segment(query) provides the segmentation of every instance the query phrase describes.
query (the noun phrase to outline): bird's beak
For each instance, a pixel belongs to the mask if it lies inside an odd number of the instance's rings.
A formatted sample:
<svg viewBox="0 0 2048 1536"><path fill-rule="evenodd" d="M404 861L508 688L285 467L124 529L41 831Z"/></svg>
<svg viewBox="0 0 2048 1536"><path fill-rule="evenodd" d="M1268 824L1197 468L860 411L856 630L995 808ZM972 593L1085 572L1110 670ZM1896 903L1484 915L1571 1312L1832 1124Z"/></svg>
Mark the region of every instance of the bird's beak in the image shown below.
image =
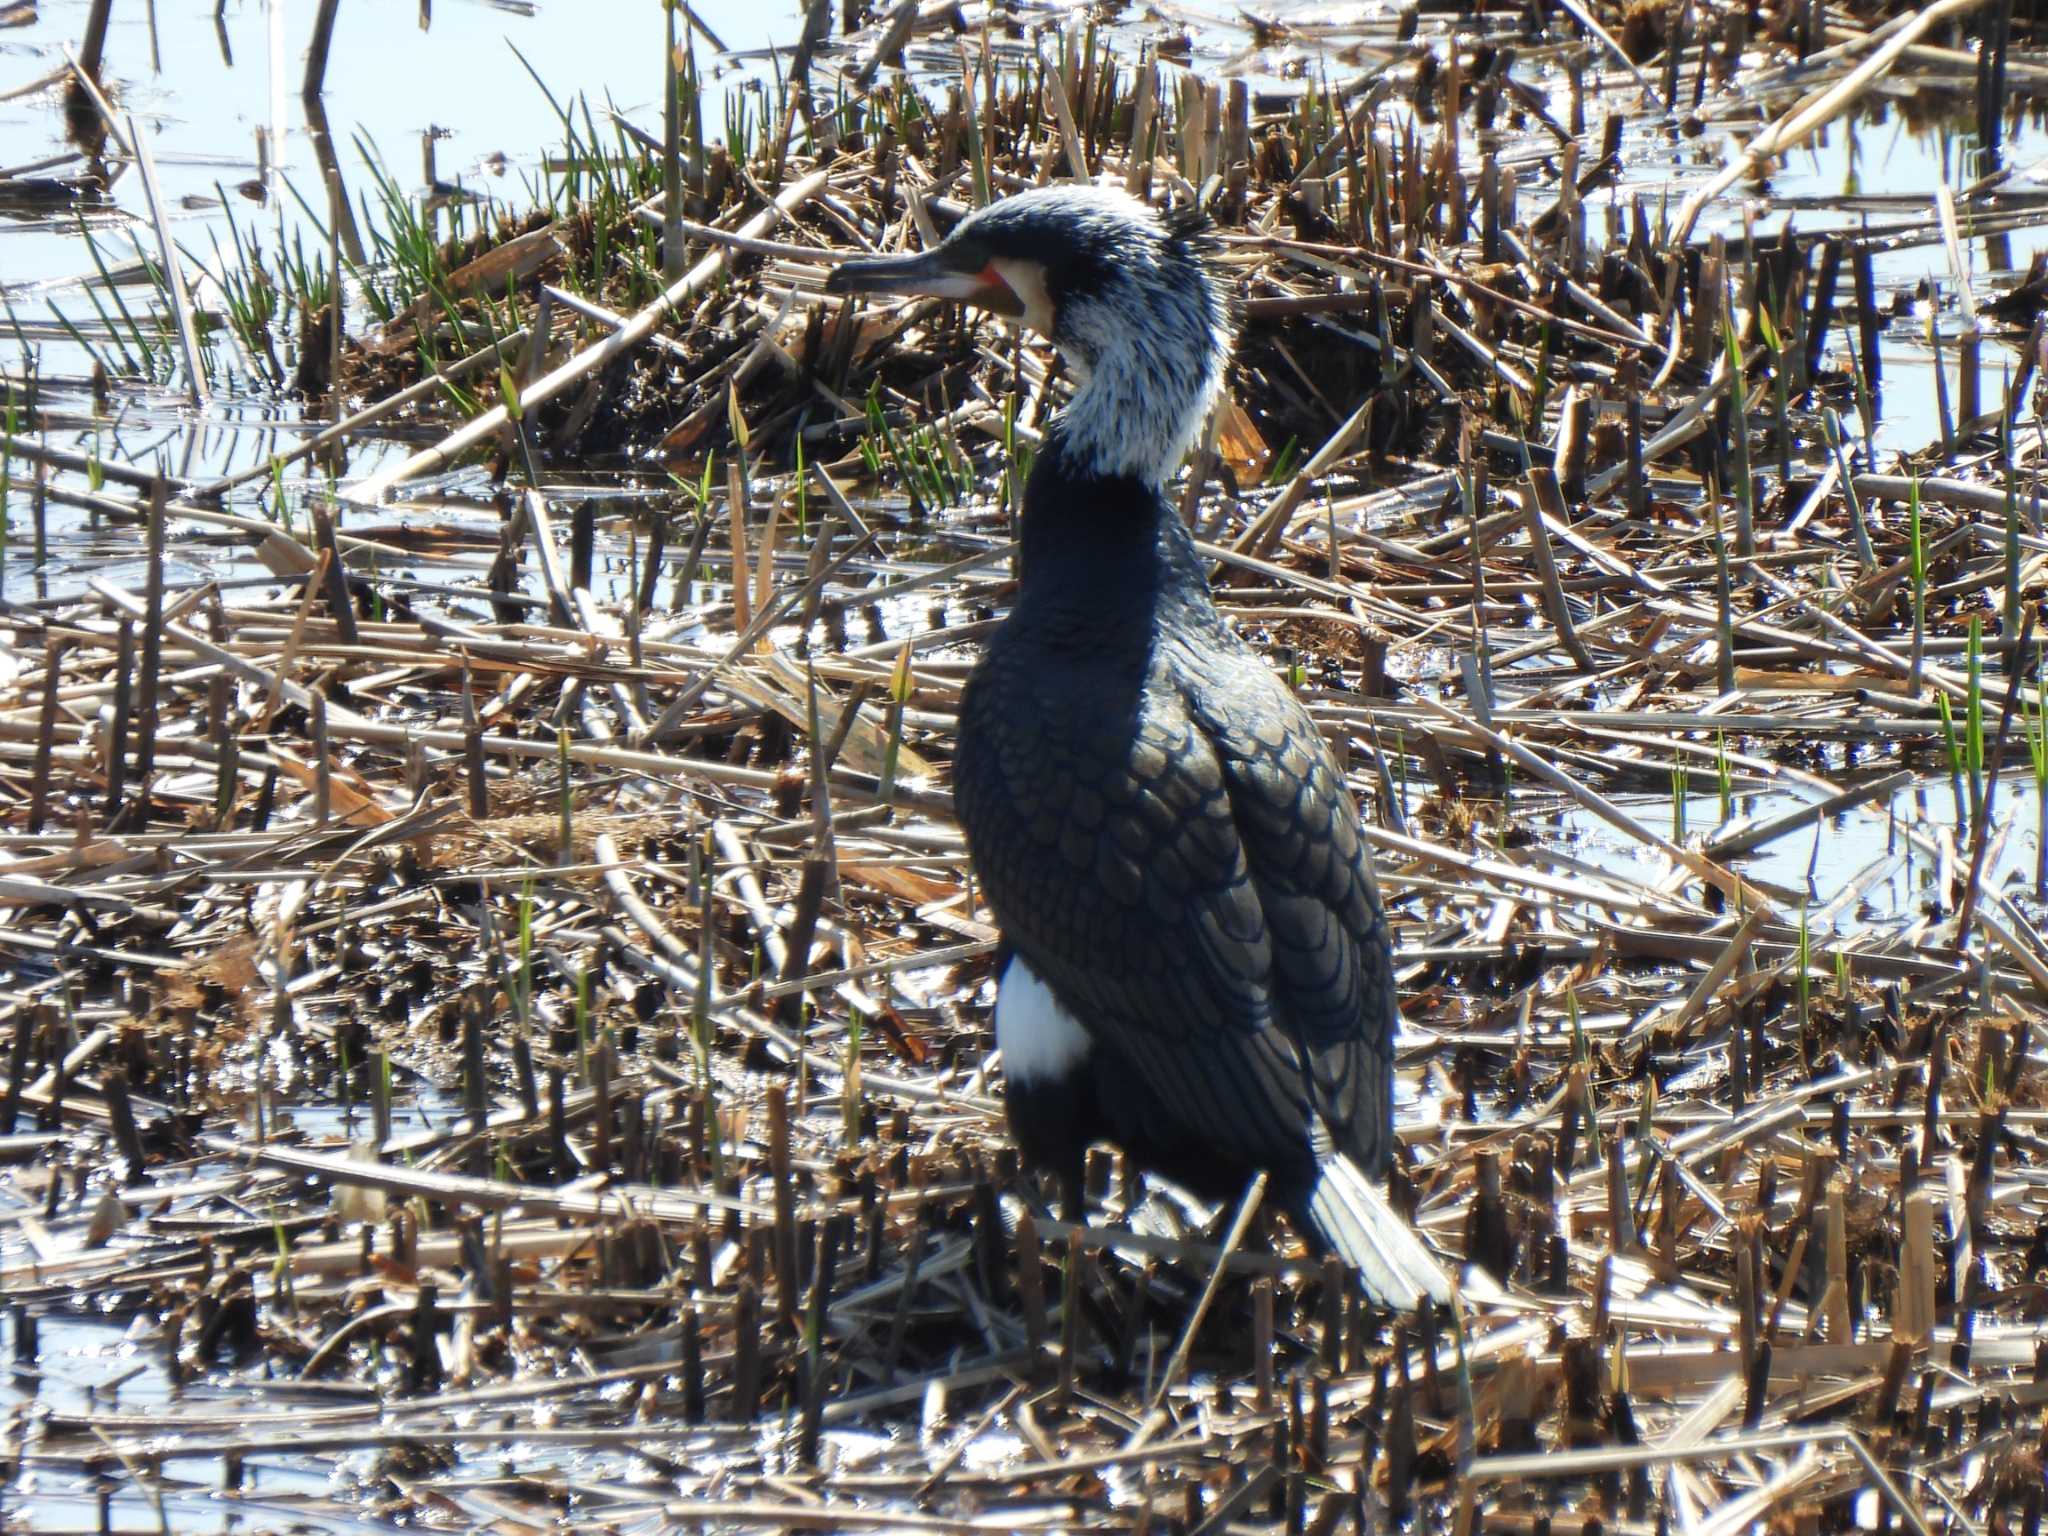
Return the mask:
<svg viewBox="0 0 2048 1536"><path fill-rule="evenodd" d="M991 264L978 271L962 271L951 264L944 246L915 256L843 263L828 275L825 286L826 293L922 296L958 300L1013 317L1023 315L1024 302Z"/></svg>

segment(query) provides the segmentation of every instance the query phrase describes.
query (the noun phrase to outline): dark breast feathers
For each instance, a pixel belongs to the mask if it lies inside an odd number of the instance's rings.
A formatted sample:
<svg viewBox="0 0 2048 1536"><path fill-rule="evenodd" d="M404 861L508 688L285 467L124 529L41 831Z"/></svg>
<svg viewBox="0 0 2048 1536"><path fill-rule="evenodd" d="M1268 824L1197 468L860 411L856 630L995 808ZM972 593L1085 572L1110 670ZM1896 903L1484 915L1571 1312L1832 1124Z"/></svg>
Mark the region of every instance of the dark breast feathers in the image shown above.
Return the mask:
<svg viewBox="0 0 2048 1536"><path fill-rule="evenodd" d="M1017 610L973 676L964 701L954 793L982 887L1008 943L1094 1038L1095 1097L1104 1122L1092 1128L1183 1183L1221 1195L1233 1192L1253 1168L1268 1168L1283 1199L1314 1178L1317 1124L1367 1172L1383 1169L1390 1132L1390 1063L1395 1007L1383 916L1353 802L1305 710L1264 664L1225 627L1205 598L1167 605L1121 644L1084 619Z"/></svg>

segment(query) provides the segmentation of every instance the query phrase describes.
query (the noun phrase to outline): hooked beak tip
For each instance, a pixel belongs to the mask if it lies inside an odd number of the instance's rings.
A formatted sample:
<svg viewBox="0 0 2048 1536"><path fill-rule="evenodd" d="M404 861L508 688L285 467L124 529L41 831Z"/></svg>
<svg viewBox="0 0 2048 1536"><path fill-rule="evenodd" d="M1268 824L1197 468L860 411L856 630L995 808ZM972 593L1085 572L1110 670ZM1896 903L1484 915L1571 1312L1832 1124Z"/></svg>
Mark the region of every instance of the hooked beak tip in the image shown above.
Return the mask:
<svg viewBox="0 0 2048 1536"><path fill-rule="evenodd" d="M893 294L910 295L945 292L950 277L931 252L907 257L855 260L842 263L827 274L825 291L835 294Z"/></svg>

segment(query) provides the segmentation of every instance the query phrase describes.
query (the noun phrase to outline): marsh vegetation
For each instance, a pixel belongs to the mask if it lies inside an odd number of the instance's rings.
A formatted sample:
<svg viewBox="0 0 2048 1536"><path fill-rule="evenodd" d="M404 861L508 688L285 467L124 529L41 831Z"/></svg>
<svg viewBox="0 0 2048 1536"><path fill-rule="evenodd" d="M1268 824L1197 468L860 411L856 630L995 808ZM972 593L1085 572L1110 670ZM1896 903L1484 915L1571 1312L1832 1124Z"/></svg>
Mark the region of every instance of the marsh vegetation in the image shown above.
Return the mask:
<svg viewBox="0 0 2048 1536"><path fill-rule="evenodd" d="M2048 729L2044 682L2042 50L2025 6L1675 3L1210 15L907 4L772 16L617 5L600 48L574 5L421 7L418 36L363 6L221 8L215 74L194 72L168 10L33 1L0 12L0 1290L11 1358L0 1512L23 1529L494 1529L1313 1530L2037 1530L2041 1511ZM1178 490L1228 613L1294 685L1351 768L1393 917L1405 1007L1397 1196L1467 1277L1455 1317L1377 1317L1277 1221L1249 1232L1098 1154L1089 1225L1055 1222L1005 1140L989 1022L995 944L946 792L960 683L1013 588L1013 515L1035 441L1070 383L1041 343L943 305L851 306L820 291L834 261L919 245L994 196L1075 176L1209 209L1242 327L1225 403ZM419 179L393 148L440 101L354 124L335 101L372 67L404 80L416 49L511 143L426 137ZM170 101L240 100L259 149L199 144Z"/></svg>

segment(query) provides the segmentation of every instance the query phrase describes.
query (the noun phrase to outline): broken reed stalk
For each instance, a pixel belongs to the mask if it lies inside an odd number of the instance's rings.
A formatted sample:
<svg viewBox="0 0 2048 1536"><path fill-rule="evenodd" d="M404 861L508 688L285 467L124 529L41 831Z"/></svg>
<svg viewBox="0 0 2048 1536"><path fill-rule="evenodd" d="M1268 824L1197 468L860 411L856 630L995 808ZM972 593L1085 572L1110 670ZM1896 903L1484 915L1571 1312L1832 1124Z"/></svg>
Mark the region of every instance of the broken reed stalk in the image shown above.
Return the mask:
<svg viewBox="0 0 2048 1536"><path fill-rule="evenodd" d="M151 486L145 553L147 567L144 600L141 675L142 695L137 719L138 741L136 777L145 798L150 793L161 716L160 712L165 586L165 550L168 486L160 477Z"/></svg>
<svg viewBox="0 0 2048 1536"><path fill-rule="evenodd" d="M112 0L91 0L82 38L75 61L78 73L98 85L111 16Z"/></svg>
<svg viewBox="0 0 2048 1536"><path fill-rule="evenodd" d="M325 76L340 0L318 0L302 83L302 96L316 99L323 93Z"/></svg>
<svg viewBox="0 0 2048 1536"><path fill-rule="evenodd" d="M167 207L161 193L150 147L131 113L124 118L127 137L134 152L152 222L157 237L158 255L185 368L187 391L194 408L204 409L208 399L208 386L192 310L190 292L184 280L180 254L171 231Z"/></svg>
<svg viewBox="0 0 2048 1536"><path fill-rule="evenodd" d="M1179 1383L1201 1326L1216 1297L1230 1256L1243 1240L1262 1202L1268 1178L1262 1170L1251 1179L1237 1206L1222 1248L1152 1395L1144 1417L1124 1445L1127 1451L1142 1448L1163 1423L1162 1406L1168 1393Z"/></svg>

